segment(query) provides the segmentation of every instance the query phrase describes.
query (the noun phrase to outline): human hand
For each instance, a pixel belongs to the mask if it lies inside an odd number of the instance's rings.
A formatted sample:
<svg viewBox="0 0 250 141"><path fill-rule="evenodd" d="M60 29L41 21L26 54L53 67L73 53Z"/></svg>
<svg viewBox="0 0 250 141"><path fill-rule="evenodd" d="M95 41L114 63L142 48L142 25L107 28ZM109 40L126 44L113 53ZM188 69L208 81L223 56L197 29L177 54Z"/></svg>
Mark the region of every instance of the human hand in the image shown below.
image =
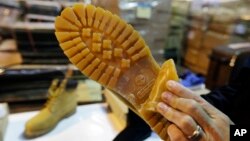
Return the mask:
<svg viewBox="0 0 250 141"><path fill-rule="evenodd" d="M229 141L229 128L231 121L227 116L217 109L210 104L201 97L197 95L177 82L171 80L167 82L167 87L169 91L167 91L162 94L162 98L163 102L160 102L157 106L157 111L163 115L168 120L173 123L168 128L168 133L171 141L185 141L189 140L210 141ZM197 130L199 130L199 134L194 133Z"/></svg>

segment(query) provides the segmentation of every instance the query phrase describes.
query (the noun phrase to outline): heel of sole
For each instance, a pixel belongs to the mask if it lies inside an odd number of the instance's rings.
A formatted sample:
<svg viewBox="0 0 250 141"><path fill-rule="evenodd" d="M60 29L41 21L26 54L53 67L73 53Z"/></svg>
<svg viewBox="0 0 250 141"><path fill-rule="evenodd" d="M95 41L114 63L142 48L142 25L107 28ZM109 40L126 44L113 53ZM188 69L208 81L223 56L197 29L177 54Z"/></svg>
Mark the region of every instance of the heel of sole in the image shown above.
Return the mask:
<svg viewBox="0 0 250 141"><path fill-rule="evenodd" d="M160 114L156 112L148 111L142 111L140 112L142 116L142 117L147 123L148 124L150 125L151 129L159 135L161 139L165 140L169 140L169 137L167 132L168 126L172 123L170 122Z"/></svg>

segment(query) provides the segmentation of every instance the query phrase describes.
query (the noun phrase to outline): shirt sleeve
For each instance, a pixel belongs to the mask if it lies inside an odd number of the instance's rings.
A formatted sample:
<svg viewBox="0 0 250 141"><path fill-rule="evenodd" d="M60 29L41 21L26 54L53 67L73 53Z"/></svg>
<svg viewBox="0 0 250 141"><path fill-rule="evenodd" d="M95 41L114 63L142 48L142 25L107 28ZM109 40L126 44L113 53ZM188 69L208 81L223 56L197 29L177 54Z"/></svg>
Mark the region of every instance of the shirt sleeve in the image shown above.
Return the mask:
<svg viewBox="0 0 250 141"><path fill-rule="evenodd" d="M230 110L235 96L236 96L237 90L234 86L232 86L228 85L230 86L225 86L220 88L213 91L208 94L204 95L202 95L203 98L218 109L224 113L228 115Z"/></svg>

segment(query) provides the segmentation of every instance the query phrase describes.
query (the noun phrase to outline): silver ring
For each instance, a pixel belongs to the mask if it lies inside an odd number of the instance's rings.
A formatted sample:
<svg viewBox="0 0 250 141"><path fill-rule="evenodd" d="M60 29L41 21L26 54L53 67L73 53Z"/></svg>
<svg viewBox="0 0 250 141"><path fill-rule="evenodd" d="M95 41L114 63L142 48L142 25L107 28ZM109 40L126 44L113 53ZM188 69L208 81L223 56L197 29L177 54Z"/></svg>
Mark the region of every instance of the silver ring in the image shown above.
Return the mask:
<svg viewBox="0 0 250 141"><path fill-rule="evenodd" d="M200 126L198 124L196 128L196 129L193 133L192 135L188 136L188 139L193 140L197 140L198 138L199 137L200 137L202 130Z"/></svg>

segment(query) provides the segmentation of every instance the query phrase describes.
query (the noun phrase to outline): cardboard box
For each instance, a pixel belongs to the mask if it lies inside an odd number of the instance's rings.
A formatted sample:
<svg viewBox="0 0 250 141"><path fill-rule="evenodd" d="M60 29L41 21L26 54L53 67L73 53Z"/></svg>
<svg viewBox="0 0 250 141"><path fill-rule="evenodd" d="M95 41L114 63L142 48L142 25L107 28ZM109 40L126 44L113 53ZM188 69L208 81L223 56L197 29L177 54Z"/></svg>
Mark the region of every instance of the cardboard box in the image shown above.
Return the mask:
<svg viewBox="0 0 250 141"><path fill-rule="evenodd" d="M185 55L185 62L187 62L189 64L196 65L196 64L198 60L199 51L195 49L189 48L188 49Z"/></svg>
<svg viewBox="0 0 250 141"><path fill-rule="evenodd" d="M224 34L231 34L233 31L233 27L234 27L233 23L225 23L217 22L213 22L208 25L208 29L210 30Z"/></svg>
<svg viewBox="0 0 250 141"><path fill-rule="evenodd" d="M210 58L209 60L209 55L205 52L201 51L198 56L197 66L204 70L204 71L201 72L206 72L205 74L207 74L207 69L208 71L209 66Z"/></svg>
<svg viewBox="0 0 250 141"><path fill-rule="evenodd" d="M227 34L222 34L217 32L211 31L207 31L205 35L203 44L204 48L212 49L219 46L227 44L229 41L230 36Z"/></svg>
<svg viewBox="0 0 250 141"><path fill-rule="evenodd" d="M190 30L187 37L188 38L187 40L188 48L196 48L196 49L200 48L202 44L202 40L204 33L202 30L193 28L193 29Z"/></svg>

